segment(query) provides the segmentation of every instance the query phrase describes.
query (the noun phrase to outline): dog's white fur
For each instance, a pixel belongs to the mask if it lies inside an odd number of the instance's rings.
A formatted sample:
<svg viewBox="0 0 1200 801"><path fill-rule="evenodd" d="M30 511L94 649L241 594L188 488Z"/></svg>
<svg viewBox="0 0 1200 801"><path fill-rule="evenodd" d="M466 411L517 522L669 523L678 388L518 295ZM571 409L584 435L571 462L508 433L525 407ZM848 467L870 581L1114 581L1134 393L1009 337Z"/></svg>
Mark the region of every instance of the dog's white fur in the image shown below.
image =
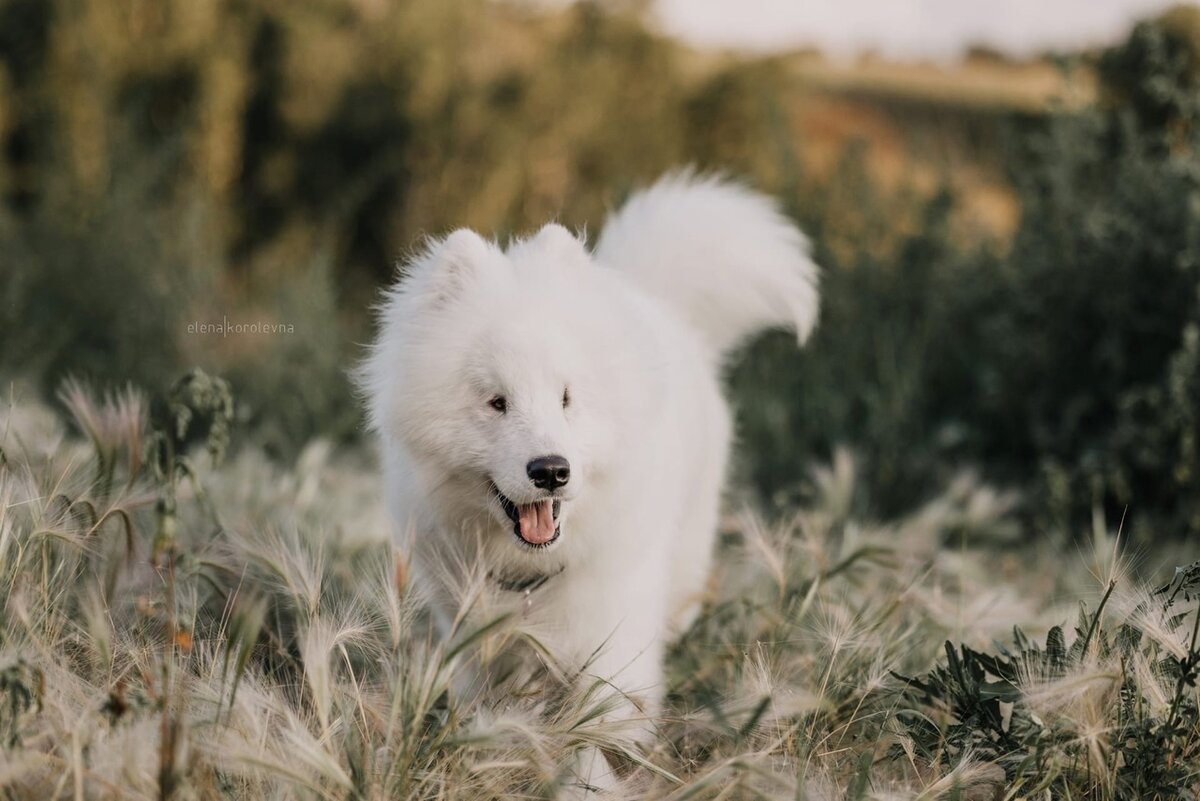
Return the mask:
<svg viewBox="0 0 1200 801"><path fill-rule="evenodd" d="M387 498L402 549L447 619L456 613L465 565L482 565L489 610L513 610L562 664L605 678L653 715L661 698L663 643L691 620L705 592L731 435L730 413L718 387L721 358L745 338L766 327L791 326L802 342L816 323L818 275L805 238L767 198L732 182L683 174L668 177L630 199L606 224L593 254L569 231L554 223L503 250L468 230L455 231L416 257L382 304L379 335L361 373L371 424L381 439ZM567 457L571 478L561 490L560 538L547 548L534 549L517 539L491 484L518 505L547 497L525 475L529 460L551 454ZM552 577L528 595L500 587L539 576ZM489 404L498 395L508 402L504 413Z"/></svg>

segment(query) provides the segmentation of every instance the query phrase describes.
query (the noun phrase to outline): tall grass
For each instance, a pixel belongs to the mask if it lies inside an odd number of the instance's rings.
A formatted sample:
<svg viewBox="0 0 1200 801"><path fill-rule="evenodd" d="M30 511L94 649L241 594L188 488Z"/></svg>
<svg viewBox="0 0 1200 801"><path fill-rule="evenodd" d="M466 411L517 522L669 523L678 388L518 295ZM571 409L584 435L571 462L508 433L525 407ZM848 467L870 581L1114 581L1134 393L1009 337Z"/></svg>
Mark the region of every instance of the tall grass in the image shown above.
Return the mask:
<svg viewBox="0 0 1200 801"><path fill-rule="evenodd" d="M1124 786L1112 772L1129 730L1111 722L1115 699L1127 699L1149 731L1170 731L1170 740L1142 742L1135 753L1179 793L1190 792L1197 769L1195 646L1183 632L1195 625L1191 578L1179 579L1165 618L1119 556L1110 533L1097 529L1092 545L1069 560L1039 544L1013 544L1010 499L965 476L917 513L885 524L863 518L853 505L857 467L846 453L812 475L810 502L778 525L745 510L728 519L707 611L670 651L668 704L647 750L609 719L609 687L585 673L511 674L495 692L471 682L480 670L498 679L514 652L534 647L511 619L471 628L462 617L448 640L434 640L402 554L393 554L370 463L316 441L287 469L246 446L218 464L228 414L220 383L194 374L154 404L134 390L103 398L75 383L64 390L70 428L38 403L9 400L0 410L0 583L9 588L0 611L0 774L8 798L413 799L551 798L575 782L573 767L580 750L599 746L625 767L627 798L1014 798L1035 786L1051 788L1055 797L1121 798ZM1074 619L1077 597L1102 608L1086 643L1055 672L1025 653L1003 677L1012 721L1039 721L1038 760L1019 760L1002 740L952 749L963 731L987 735L972 709L924 673L937 664L943 639L982 654L1017 625L1054 653L1055 626ZM1129 629L1142 634L1140 657L1113 646Z"/></svg>

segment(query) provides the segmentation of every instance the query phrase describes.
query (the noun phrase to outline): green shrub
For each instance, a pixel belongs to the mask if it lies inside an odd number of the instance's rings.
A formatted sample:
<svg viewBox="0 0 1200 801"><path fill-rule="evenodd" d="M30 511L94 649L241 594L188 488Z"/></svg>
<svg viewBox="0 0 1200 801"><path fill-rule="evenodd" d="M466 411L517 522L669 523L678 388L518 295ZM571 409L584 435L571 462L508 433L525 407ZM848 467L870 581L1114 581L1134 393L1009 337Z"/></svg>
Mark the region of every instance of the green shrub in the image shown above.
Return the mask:
<svg viewBox="0 0 1200 801"><path fill-rule="evenodd" d="M1131 90L1114 87L1111 103L1086 112L1058 114L1044 123L1013 126L1014 152L1009 165L1021 202L1021 222L1010 247L967 252L953 243L946 224L952 197L928 203L915 232L879 257L871 224L847 257L833 227L813 224L824 273L822 320L811 346L798 357L786 337L770 337L752 347L732 375L739 401L742 434L750 464L743 473L767 495L801 486L807 454L828 454L840 443L849 443L865 460L864 493L876 510L889 515L922 499L955 465L978 464L991 479L1029 490L1027 512L1039 530L1080 528L1097 510L1115 522L1128 510L1136 533L1200 531L1197 400L1200 323L1200 180L1197 106L1186 104L1197 74L1152 26L1140 26L1127 43L1106 54L1103 64L1142 66L1148 74L1123 76L1123 86L1141 87L1141 101L1122 101ZM858 208L882 208L851 166L833 180ZM1150 93L1168 105L1148 107Z"/></svg>
<svg viewBox="0 0 1200 801"><path fill-rule="evenodd" d="M953 330L954 314L971 267L949 241L946 226L952 200L944 195L925 205L919 232L901 242L887 260L875 256L869 246L860 247L845 264L819 242L818 262L823 265L821 318L814 337L799 354L792 336L773 333L752 344L731 370L743 457L742 474L767 497L779 495L780 506L788 506L807 471L809 460L829 458L840 445L850 444L862 462L861 496L873 512L888 516L922 502L955 469L954 460L961 453L962 425L946 413L942 382L948 357L968 362L970 355L958 353L961 333ZM865 187L860 195L866 208L881 208ZM840 172L854 186L852 166Z"/></svg>
<svg viewBox="0 0 1200 801"><path fill-rule="evenodd" d="M297 271L279 293L269 313L285 329L278 333L248 336L261 337L262 341L245 359L226 365L227 374L239 395L242 420L254 433L258 444L273 455L290 457L311 440L324 437L339 441L353 440L361 432L361 412L350 381L348 367L359 355L346 336L347 328L338 315L338 299L328 255L318 253L304 272Z"/></svg>
<svg viewBox="0 0 1200 801"><path fill-rule="evenodd" d="M51 389L64 375L86 376L104 382L160 383L176 370L180 360L180 341L190 297L203 293L206 283L192 250L204 214L196 204L161 190L162 159L139 161L131 156L104 190L106 201L96 205L75 194L79 187L55 186L28 210L16 214L0 210L0 247L5 265L0 270L0 372L31 378Z"/></svg>
<svg viewBox="0 0 1200 801"><path fill-rule="evenodd" d="M1195 799L1195 777L1190 760L1200 747L1200 714L1194 687L1200 675L1200 612L1194 604L1200 585L1200 562L1178 568L1172 582L1104 624L1104 608L1115 586L1111 584L1094 613L1082 613L1070 646L1061 627L1052 627L1043 647L1015 628L1013 648L999 646L994 654L945 643L946 662L920 678L896 677L904 683L902 694L917 705L899 712L918 754L932 762L954 764L965 759L990 762L1003 767L1009 792L1018 791L1024 796L1068 797L1081 789L1091 797L1129 799Z"/></svg>

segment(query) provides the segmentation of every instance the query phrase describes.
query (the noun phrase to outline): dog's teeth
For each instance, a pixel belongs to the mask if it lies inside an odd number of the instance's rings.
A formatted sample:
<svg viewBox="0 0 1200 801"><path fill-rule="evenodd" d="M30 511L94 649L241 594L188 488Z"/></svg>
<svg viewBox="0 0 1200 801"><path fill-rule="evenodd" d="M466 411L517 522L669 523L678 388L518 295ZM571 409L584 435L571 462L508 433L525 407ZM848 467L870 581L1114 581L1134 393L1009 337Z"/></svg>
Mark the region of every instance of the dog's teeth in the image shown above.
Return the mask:
<svg viewBox="0 0 1200 801"><path fill-rule="evenodd" d="M560 512L561 506L561 501L555 500L552 505L552 517L557 518Z"/></svg>

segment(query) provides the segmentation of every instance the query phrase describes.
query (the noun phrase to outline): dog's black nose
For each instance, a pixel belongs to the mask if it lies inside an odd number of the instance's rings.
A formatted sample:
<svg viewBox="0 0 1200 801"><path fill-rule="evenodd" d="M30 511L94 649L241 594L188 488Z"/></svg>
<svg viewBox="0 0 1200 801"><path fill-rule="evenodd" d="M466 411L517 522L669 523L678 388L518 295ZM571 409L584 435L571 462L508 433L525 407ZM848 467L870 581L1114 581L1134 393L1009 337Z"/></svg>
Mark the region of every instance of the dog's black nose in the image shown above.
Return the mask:
<svg viewBox="0 0 1200 801"><path fill-rule="evenodd" d="M549 490L553 490L568 483L570 476L570 465L566 458L558 455L551 455L533 459L527 465L527 474L537 488Z"/></svg>

